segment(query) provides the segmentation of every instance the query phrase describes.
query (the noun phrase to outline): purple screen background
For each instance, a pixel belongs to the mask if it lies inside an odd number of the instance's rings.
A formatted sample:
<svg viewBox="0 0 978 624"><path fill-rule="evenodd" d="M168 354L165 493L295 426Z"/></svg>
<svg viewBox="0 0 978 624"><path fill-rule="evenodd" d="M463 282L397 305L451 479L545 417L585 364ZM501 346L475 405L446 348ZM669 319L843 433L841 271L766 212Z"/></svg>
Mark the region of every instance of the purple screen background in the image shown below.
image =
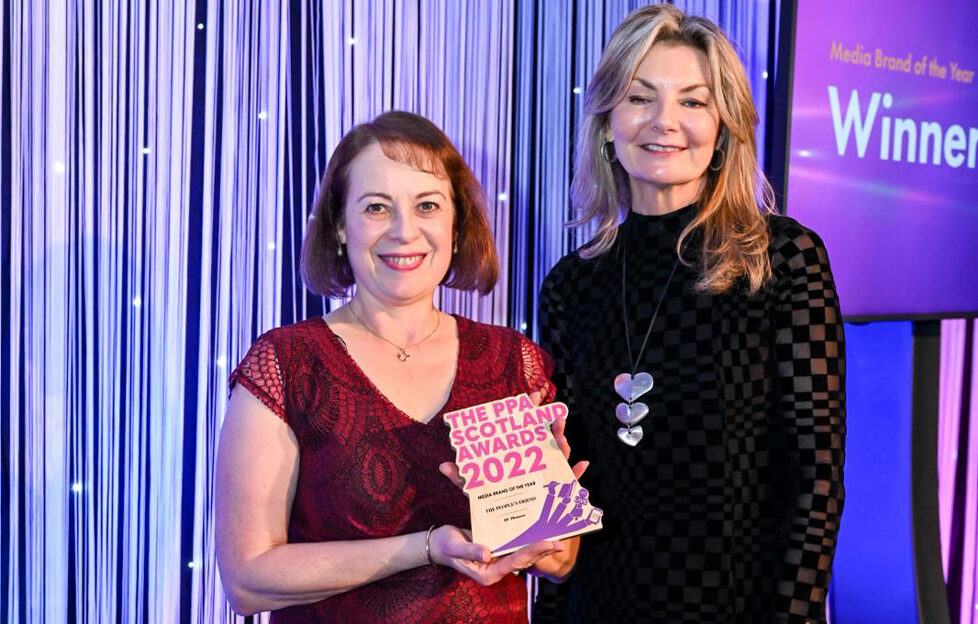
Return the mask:
<svg viewBox="0 0 978 624"><path fill-rule="evenodd" d="M978 313L978 282L975 249L978 239L978 168L968 167L968 129L978 126L978 73L969 84L950 79L950 60L967 70L978 71L978 2L939 0L926 3L883 0L798 0L786 212L821 235L828 249L844 315L849 318L873 316L946 315ZM963 127L965 135L964 163L955 169L944 161L942 145L941 165L906 162L906 140L903 163L880 159L883 116L914 119L917 123L939 121L945 133L952 123ZM855 133L851 130L844 155L838 153L827 86L837 87L840 112L844 120L852 89L857 89L864 119L872 92L892 94L892 106L886 109L881 100L863 158L857 155ZM869 67L829 59L834 40L850 51L859 44L874 57ZM913 66L924 54L948 68L948 79L913 74ZM912 59L910 74L875 67L876 47L889 56ZM890 121L891 148L894 122Z"/></svg>

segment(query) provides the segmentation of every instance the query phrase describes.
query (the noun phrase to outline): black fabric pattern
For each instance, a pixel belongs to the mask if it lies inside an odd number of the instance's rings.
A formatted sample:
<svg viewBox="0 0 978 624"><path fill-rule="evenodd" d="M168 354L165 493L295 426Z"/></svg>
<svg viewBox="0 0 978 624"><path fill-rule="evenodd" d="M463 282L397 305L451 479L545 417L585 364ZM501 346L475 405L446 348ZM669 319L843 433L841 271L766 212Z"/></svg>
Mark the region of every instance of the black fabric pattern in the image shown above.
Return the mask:
<svg viewBox="0 0 978 624"><path fill-rule="evenodd" d="M637 352L673 264L678 235L696 213L694 205L658 218L630 213L613 248L598 259L584 260L575 254L563 258L545 280L541 294L541 344L555 357L558 398L569 404L568 435L575 458L592 462L584 480L594 504L605 511L603 531L584 537L576 570L566 585L558 587L542 582L533 622L821 622L844 497L844 338L837 298L824 245L815 234L788 217L769 217L774 278L761 292L749 297L741 287L719 297L697 293L695 267L680 266L665 297L639 368L654 375L655 386L644 398L652 413L641 422L645 438L633 449L616 439L614 375L631 370L622 311L621 265L623 249L627 262L627 315L632 347ZM695 235L683 257L698 258Z"/></svg>

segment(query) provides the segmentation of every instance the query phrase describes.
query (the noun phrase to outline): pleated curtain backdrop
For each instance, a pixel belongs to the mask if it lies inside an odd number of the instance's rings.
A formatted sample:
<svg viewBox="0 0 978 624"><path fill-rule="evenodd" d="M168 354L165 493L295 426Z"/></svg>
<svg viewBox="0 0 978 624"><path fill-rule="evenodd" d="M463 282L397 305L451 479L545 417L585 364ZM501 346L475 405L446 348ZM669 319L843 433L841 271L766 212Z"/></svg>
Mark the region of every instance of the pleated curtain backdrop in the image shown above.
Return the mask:
<svg viewBox="0 0 978 624"><path fill-rule="evenodd" d="M500 284L487 298L445 290L439 296L442 309L533 333L535 301L541 280L557 259L583 242L582 235L566 230L572 147L586 81L615 25L642 1L389 0L117 2L2 2L0 82L0 391L2 403L0 482L0 619L6 622L233 622L214 561L213 470L216 442L227 401L226 377L257 335L272 327L321 314L334 304L305 292L298 276L298 254L315 190L333 147L352 126L393 108L429 116L453 139L486 189L502 265ZM729 31L741 50L763 116L766 106L775 7L769 2L711 1L675 2L683 9L712 18Z"/></svg>
<svg viewBox="0 0 978 624"><path fill-rule="evenodd" d="M975 339L978 332L978 321L957 319L942 322L940 399L937 448L939 521L941 541L941 553L951 619L954 624L972 624L978 622L978 516L978 351Z"/></svg>

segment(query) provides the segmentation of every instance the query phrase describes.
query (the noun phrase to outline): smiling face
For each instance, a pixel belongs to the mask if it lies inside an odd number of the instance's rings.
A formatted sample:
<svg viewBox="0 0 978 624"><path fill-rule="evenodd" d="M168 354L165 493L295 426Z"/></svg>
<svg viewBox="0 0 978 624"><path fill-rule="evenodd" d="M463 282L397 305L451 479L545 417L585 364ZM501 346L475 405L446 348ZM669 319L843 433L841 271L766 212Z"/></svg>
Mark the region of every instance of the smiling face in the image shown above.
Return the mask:
<svg viewBox="0 0 978 624"><path fill-rule="evenodd" d="M655 208L665 200L673 210L698 200L702 190L718 137L719 117L710 86L707 59L704 52L683 44L663 42L653 45L639 65L622 101L610 111L605 138L613 141L618 160L629 176L633 209Z"/></svg>
<svg viewBox="0 0 978 624"><path fill-rule="evenodd" d="M435 289L445 276L451 263L452 254L454 209L451 184L447 178L439 177L388 158L378 144L372 144L364 149L349 165L343 227L339 231L340 240L345 243L358 294L382 305L403 305L425 300L431 301Z"/></svg>

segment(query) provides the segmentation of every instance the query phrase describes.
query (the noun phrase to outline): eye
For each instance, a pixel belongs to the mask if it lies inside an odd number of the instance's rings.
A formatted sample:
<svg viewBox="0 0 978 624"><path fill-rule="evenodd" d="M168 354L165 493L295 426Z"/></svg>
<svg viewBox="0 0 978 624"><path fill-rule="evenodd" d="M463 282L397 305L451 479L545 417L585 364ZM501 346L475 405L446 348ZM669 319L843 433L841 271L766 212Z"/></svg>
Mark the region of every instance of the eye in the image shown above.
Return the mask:
<svg viewBox="0 0 978 624"><path fill-rule="evenodd" d="M628 97L629 103L636 104L640 104L638 105L650 103L651 99L645 96L641 95L632 95Z"/></svg>
<svg viewBox="0 0 978 624"><path fill-rule="evenodd" d="M370 215L378 215L382 214L388 210L388 208L386 205L379 203L372 203L365 206L364 212Z"/></svg>
<svg viewBox="0 0 978 624"><path fill-rule="evenodd" d="M428 201L420 203L417 208L420 212L426 214L430 214L436 212L440 207L437 203Z"/></svg>
<svg viewBox="0 0 978 624"><path fill-rule="evenodd" d="M706 103L698 100L684 100L682 103L683 106L689 108L701 108L706 106Z"/></svg>

